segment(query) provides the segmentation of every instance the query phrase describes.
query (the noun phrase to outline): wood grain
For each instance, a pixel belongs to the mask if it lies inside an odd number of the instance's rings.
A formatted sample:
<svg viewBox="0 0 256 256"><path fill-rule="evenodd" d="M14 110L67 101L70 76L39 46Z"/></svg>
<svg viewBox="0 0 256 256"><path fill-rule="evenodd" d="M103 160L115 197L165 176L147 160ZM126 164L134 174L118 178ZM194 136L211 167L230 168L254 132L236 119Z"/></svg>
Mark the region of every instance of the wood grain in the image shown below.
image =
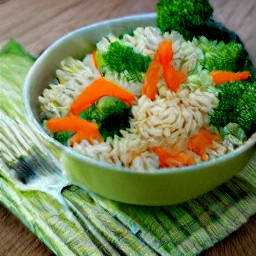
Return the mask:
<svg viewBox="0 0 256 256"><path fill-rule="evenodd" d="M98 0L88 0L84 1L80 0L33 0L0 0L0 46L4 44L9 38L14 38L24 45L27 49L36 56L50 44L59 37L75 29L98 21L131 14L154 11L157 0L146 0L142 1L132 0L114 0L110 1ZM216 19L237 33L244 42L255 64L256 62L256 0L211 0L212 3L215 8L215 15ZM5 208L0 205L0 255L7 256L48 256L53 254ZM212 248L201 254L203 256L252 256L256 255L256 216L253 216L245 225Z"/></svg>
<svg viewBox="0 0 256 256"><path fill-rule="evenodd" d="M10 213L7 209L0 205L0 256L24 256L28 255L35 256L46 256L55 255L43 244L42 244L40 240L33 234L17 219Z"/></svg>

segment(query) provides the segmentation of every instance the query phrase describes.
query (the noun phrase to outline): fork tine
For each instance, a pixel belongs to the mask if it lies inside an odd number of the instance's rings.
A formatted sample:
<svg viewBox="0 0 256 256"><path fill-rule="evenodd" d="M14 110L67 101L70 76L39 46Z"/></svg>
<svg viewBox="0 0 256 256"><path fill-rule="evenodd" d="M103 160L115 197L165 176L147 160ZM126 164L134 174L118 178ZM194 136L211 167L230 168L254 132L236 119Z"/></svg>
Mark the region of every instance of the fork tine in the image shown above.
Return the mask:
<svg viewBox="0 0 256 256"><path fill-rule="evenodd" d="M30 127L24 124L12 120L4 114L0 119L0 149L1 157L8 167L13 170L14 178L21 182L20 186L24 189L36 189L44 191L50 190L54 187L59 192L63 186L67 185L67 182L60 169L58 160L51 153L40 141ZM9 174L8 177L12 179L13 175Z"/></svg>

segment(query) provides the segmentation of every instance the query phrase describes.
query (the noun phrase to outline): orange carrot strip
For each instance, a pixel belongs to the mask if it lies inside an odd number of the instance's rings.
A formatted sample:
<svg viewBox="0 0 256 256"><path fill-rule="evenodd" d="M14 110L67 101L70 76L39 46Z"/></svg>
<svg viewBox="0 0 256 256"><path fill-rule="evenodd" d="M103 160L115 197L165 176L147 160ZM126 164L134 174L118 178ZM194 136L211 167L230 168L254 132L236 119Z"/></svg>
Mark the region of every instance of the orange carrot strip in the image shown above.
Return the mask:
<svg viewBox="0 0 256 256"><path fill-rule="evenodd" d="M91 54L92 62L95 67L99 72L100 73L100 77L103 77L102 73L101 73L99 68L98 67L96 59L96 51L95 50L91 52Z"/></svg>
<svg viewBox="0 0 256 256"><path fill-rule="evenodd" d="M164 168L168 167L167 160L168 159L170 155L169 151L167 151L167 150L160 147L155 147L154 146L153 151L158 155L160 163L160 167Z"/></svg>
<svg viewBox="0 0 256 256"><path fill-rule="evenodd" d="M169 66L165 69L164 70L163 74L167 87L171 90L175 92L177 92L178 89L180 85L181 84L185 81L186 77L184 73L181 71L176 71L172 65L170 63Z"/></svg>
<svg viewBox="0 0 256 256"><path fill-rule="evenodd" d="M158 59L162 65L164 67L170 66L169 65L173 57L172 41L165 39L159 44L156 54L156 59Z"/></svg>
<svg viewBox="0 0 256 256"><path fill-rule="evenodd" d="M201 129L198 134L195 135L191 137L188 143L187 148L195 153L200 156L203 161L204 159L205 161L206 157L205 153L207 148L213 148L213 141L216 141L220 138L215 134L213 134L208 131L204 129Z"/></svg>
<svg viewBox="0 0 256 256"><path fill-rule="evenodd" d="M205 129L201 129L200 132L204 137L208 139L208 141L214 141L212 140L217 141L219 138L220 137L216 134L211 133L207 130Z"/></svg>
<svg viewBox="0 0 256 256"><path fill-rule="evenodd" d="M155 100L155 96L157 93L157 84L163 74L166 84L168 88L175 92L177 91L181 83L185 81L186 77L183 72L177 72L174 68L171 63L173 56L172 41L165 39L159 44L156 54L156 58L151 63L146 73L145 82L142 88L142 93L146 95L152 100ZM159 67L161 63L162 68Z"/></svg>
<svg viewBox="0 0 256 256"><path fill-rule="evenodd" d="M83 119L76 116L69 116L71 117L53 118L48 120L46 126L49 131L53 132L70 131L79 132L83 133L84 138L89 140L92 139L97 139L101 138L101 135L98 129L98 125L97 124Z"/></svg>
<svg viewBox="0 0 256 256"><path fill-rule="evenodd" d="M82 140L90 140L95 139L99 141L102 141L102 138L100 134L99 135L95 134L95 136L88 136L88 133L81 131L79 131L75 133L69 140L69 144L71 145L75 144L73 143L75 142L79 144Z"/></svg>
<svg viewBox="0 0 256 256"><path fill-rule="evenodd" d="M150 65L147 71L145 76L145 80L144 84L142 88L142 94L144 94L149 98L152 100L155 100L155 97L157 93L157 85L162 76L163 72L163 70L162 66L158 60L153 60Z"/></svg>
<svg viewBox="0 0 256 256"><path fill-rule="evenodd" d="M159 157L160 165L161 168L175 167L186 166L191 165L195 163L195 160L193 156L184 152L180 152L176 154L174 154L170 151L161 147L154 147L153 150L158 156Z"/></svg>
<svg viewBox="0 0 256 256"><path fill-rule="evenodd" d="M163 67L163 76L165 81L168 88L175 92L177 91L180 85L180 84L184 82L186 78L185 74L181 71L176 71L172 65L171 63L173 56L172 42L169 40L164 39L159 45L157 51L156 58L159 59L159 60Z"/></svg>
<svg viewBox="0 0 256 256"><path fill-rule="evenodd" d="M93 65L98 69L96 61L96 51L95 50L91 52L91 56Z"/></svg>
<svg viewBox="0 0 256 256"><path fill-rule="evenodd" d="M130 92L126 90L114 83L103 78L99 78L93 82L87 87L84 90L75 100L72 104L69 112L68 115L78 115L83 111L87 109L95 102L102 97L106 96L110 96L118 98L121 100L123 100L126 104L131 105L134 101L135 100L135 96Z"/></svg>
<svg viewBox="0 0 256 256"><path fill-rule="evenodd" d="M240 72L234 73L236 72L222 71L213 71L209 73L212 76L213 80L216 84L226 83L228 82L239 81L246 80L251 76L250 72L246 71Z"/></svg>
<svg viewBox="0 0 256 256"><path fill-rule="evenodd" d="M100 72L96 60L96 51L94 51L96 50L92 51L91 56L93 65L94 65L96 69ZM100 74L102 78L102 74L100 73Z"/></svg>
<svg viewBox="0 0 256 256"><path fill-rule="evenodd" d="M180 152L179 154L171 156L170 158L182 164L180 165L183 166L187 166L193 164L194 164L195 160L193 156L191 155L189 155L183 152Z"/></svg>

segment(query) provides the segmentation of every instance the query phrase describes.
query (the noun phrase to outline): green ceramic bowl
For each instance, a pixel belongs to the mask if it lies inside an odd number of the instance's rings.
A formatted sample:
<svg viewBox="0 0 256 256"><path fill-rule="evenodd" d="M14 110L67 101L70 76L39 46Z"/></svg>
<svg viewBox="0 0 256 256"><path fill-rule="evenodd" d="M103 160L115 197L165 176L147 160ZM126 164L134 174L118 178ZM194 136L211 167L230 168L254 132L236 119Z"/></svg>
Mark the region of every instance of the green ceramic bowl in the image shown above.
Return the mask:
<svg viewBox="0 0 256 256"><path fill-rule="evenodd" d="M40 56L31 69L26 79L25 84L24 95L26 114L29 121L54 152L59 156L66 174L71 183L78 185L91 191L110 199L131 204L150 205L166 205L180 203L196 197L211 190L229 179L244 167L252 156L255 146L256 136L254 136L243 146L232 153L207 162L192 166L172 169L164 169L159 171L149 172L138 172L130 170L126 168L121 168L80 154L62 145L47 135L43 129L39 117L39 106L38 97L42 92L54 78L56 70L61 60L69 56L80 58L92 50L96 42L109 33L120 34L134 30L136 27L143 26L155 25L155 13L124 17L98 23L76 30L61 38L54 43Z"/></svg>

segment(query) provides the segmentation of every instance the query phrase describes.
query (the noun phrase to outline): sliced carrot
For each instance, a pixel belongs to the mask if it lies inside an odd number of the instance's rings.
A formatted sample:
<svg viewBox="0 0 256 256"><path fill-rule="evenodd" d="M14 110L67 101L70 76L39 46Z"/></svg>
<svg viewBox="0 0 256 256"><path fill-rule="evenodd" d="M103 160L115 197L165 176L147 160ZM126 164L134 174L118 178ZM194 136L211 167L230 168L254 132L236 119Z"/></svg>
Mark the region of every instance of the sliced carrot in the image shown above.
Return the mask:
<svg viewBox="0 0 256 256"><path fill-rule="evenodd" d="M181 71L176 71L172 65L170 63L169 66L165 69L164 70L163 74L167 87L171 90L175 92L177 92L178 89L181 83L182 84L186 79L186 74Z"/></svg>
<svg viewBox="0 0 256 256"><path fill-rule="evenodd" d="M217 141L219 138L220 137L216 134L214 134L205 129L200 129L200 133L206 138L209 140L207 141Z"/></svg>
<svg viewBox="0 0 256 256"><path fill-rule="evenodd" d="M88 133L87 133L83 131L79 131L75 133L69 140L69 145L73 145L74 143L75 142L79 144L82 140L89 140L89 141L93 139L100 141L102 141L102 137L99 135L98 137L95 133L95 136L88 137Z"/></svg>
<svg viewBox="0 0 256 256"><path fill-rule="evenodd" d="M160 147L155 147L154 146L153 151L158 155L160 163L160 167L164 168L168 167L167 164L167 159L168 159L170 155L169 151L167 151L167 150Z"/></svg>
<svg viewBox="0 0 256 256"><path fill-rule="evenodd" d="M67 117L53 118L48 120L47 123L47 128L48 130L53 132L68 131L87 131L88 129L97 130L97 124L83 119L76 116L69 116L71 117Z"/></svg>
<svg viewBox="0 0 256 256"><path fill-rule="evenodd" d="M200 156L202 160L205 160L207 158L206 153L206 149L209 148L213 148L213 141L217 141L219 139L218 135L210 133L210 132L204 129L201 129L197 134L191 137L188 143L187 148L195 153Z"/></svg>
<svg viewBox="0 0 256 256"><path fill-rule="evenodd" d="M142 88L142 94L146 94L145 95L152 100L155 100L155 97L157 93L157 85L162 76L163 73L163 69L161 63L157 60L153 60L150 65L147 71L145 76L145 80L144 84Z"/></svg>
<svg viewBox="0 0 256 256"><path fill-rule="evenodd" d="M161 147L154 147L153 150L158 156L159 157L160 165L161 168L175 167L186 166L191 165L195 163L195 159L194 159L193 155L187 153L183 151L184 152L181 152L174 154L169 150Z"/></svg>
<svg viewBox="0 0 256 256"><path fill-rule="evenodd" d="M95 67L100 73L100 74L102 78L103 76L100 71L97 64L96 57L96 50L92 51L91 54L92 62Z"/></svg>
<svg viewBox="0 0 256 256"><path fill-rule="evenodd" d="M93 65L98 69L96 61L96 51L95 50L91 52L91 56Z"/></svg>
<svg viewBox="0 0 256 256"><path fill-rule="evenodd" d="M183 152L179 153L179 154L172 157L175 160L181 163L185 166L187 166L191 165L195 163L195 160L193 156L188 154L184 152Z"/></svg>
<svg viewBox="0 0 256 256"><path fill-rule="evenodd" d="M96 57L96 50L92 51L91 54L92 62L93 64L100 74L101 79L103 76L97 64Z"/></svg>
<svg viewBox="0 0 256 256"><path fill-rule="evenodd" d="M159 45L156 54L156 59L158 59L162 65L164 67L170 66L169 65L173 57L173 53L172 42L170 40L164 39Z"/></svg>
<svg viewBox="0 0 256 256"><path fill-rule="evenodd" d="M157 93L157 85L162 75L165 81L168 88L175 92L179 89L180 84L184 82L186 78L185 74L181 71L177 72L172 65L171 61L172 61L173 56L172 41L165 39L159 44L156 54L155 60L152 61L146 73L145 82L142 88L142 94L144 94L152 100L154 100ZM159 67L161 63L162 68Z"/></svg>
<svg viewBox="0 0 256 256"><path fill-rule="evenodd" d="M164 39L159 45L157 51L156 58L159 59L159 60L163 67L163 76L167 86L169 89L175 92L177 91L180 85L180 84L184 82L186 78L185 74L181 71L176 71L172 65L171 60L172 62L173 55L172 42L169 40Z"/></svg>
<svg viewBox="0 0 256 256"><path fill-rule="evenodd" d="M46 126L48 130L52 132L71 131L78 132L82 134L84 139L88 139L89 140L94 139L98 139L97 140L101 138L101 135L98 129L98 125L96 123L85 120L76 116L69 116L71 117L53 118L48 120ZM78 135L80 136L79 138L82 136Z"/></svg>
<svg viewBox="0 0 256 256"><path fill-rule="evenodd" d="M69 112L68 115L78 115L83 111L87 109L95 102L102 97L106 96L110 96L118 98L121 100L123 100L126 104L131 105L135 100L135 96L130 92L126 90L114 83L103 78L99 78L92 83L87 87L84 90L75 100L72 104Z"/></svg>
<svg viewBox="0 0 256 256"><path fill-rule="evenodd" d="M213 71L209 73L212 76L213 80L216 84L226 83L229 82L238 81L247 80L251 75L251 73L247 71L240 72L234 73L236 72L222 71Z"/></svg>

